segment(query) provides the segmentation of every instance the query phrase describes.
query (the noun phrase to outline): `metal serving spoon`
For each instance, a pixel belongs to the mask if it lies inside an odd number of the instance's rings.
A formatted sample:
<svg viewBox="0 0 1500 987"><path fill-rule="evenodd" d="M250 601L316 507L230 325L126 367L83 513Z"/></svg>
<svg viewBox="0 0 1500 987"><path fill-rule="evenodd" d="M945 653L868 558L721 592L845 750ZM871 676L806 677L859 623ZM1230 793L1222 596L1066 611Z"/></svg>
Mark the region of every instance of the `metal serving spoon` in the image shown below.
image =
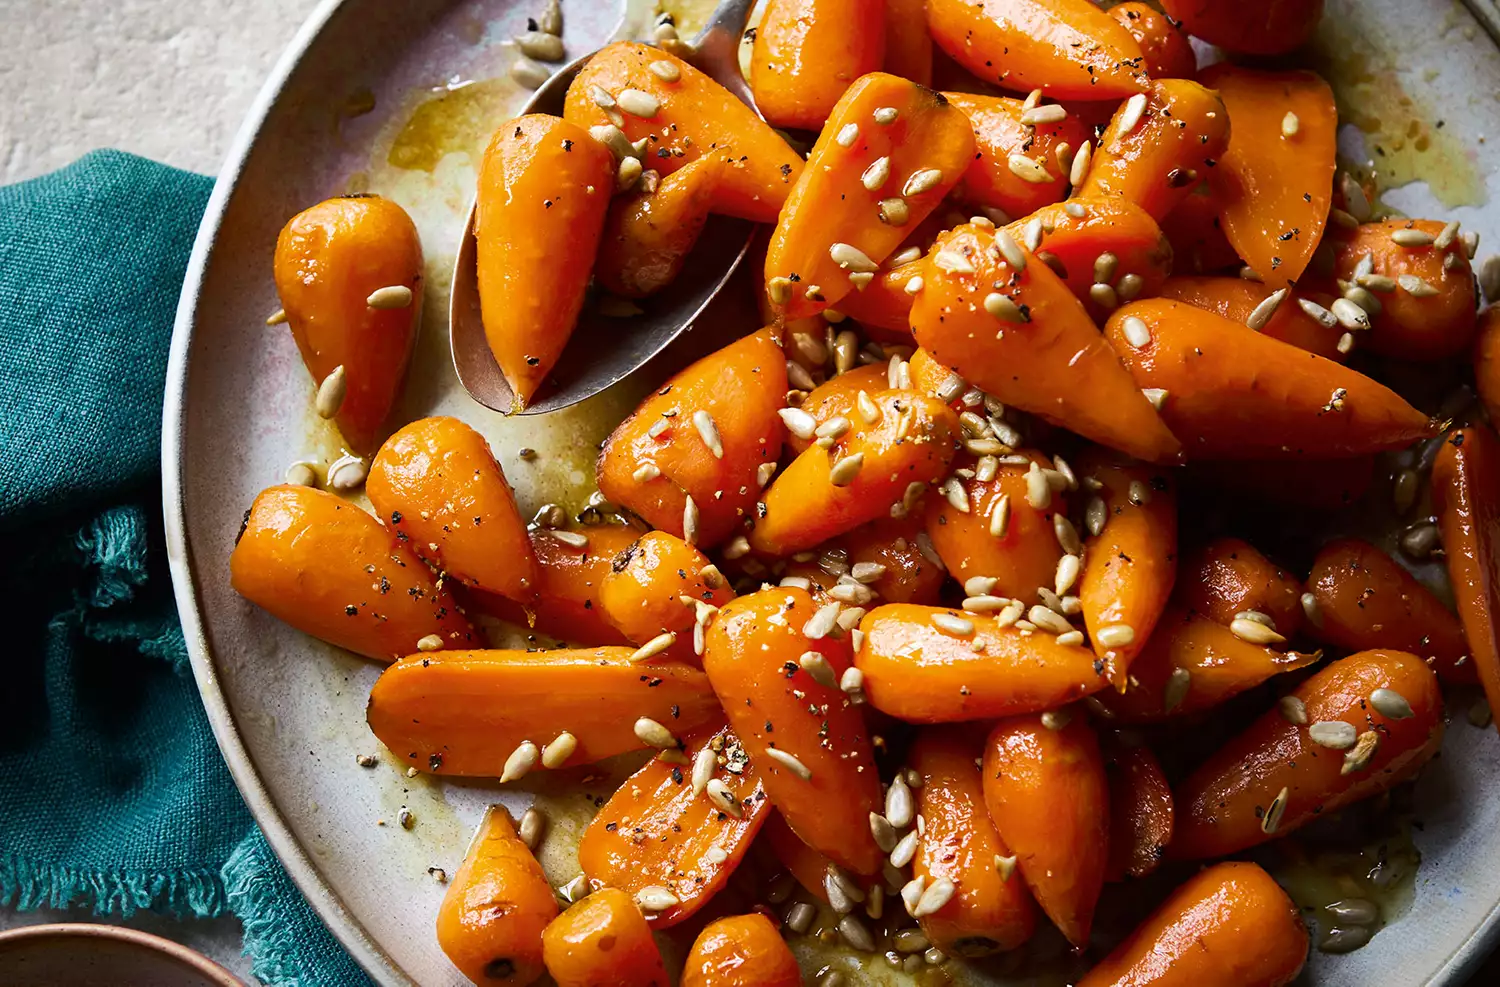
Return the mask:
<svg viewBox="0 0 1500 987"><path fill-rule="evenodd" d="M611 387L644 365L687 329L727 283L747 253L754 225L743 220L711 215L678 277L665 289L641 301L642 314L626 317L604 317L586 303L567 345L543 388L520 414L537 414L566 408ZM455 369L462 385L475 400L494 410L510 412L514 396L490 350L480 315L473 205L457 252L450 296L450 342ZM695 64L753 109L753 99L740 73L737 52L740 34L754 0L723 0L693 44ZM594 52L563 67L537 90L521 112L561 115L567 87Z"/></svg>

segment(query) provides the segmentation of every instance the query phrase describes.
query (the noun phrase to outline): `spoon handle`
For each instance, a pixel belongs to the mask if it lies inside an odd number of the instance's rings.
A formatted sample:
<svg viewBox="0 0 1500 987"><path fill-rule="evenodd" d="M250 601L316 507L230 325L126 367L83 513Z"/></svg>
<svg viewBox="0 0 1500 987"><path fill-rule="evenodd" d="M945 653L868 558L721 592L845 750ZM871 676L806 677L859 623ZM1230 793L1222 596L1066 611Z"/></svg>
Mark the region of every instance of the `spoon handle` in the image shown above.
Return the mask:
<svg viewBox="0 0 1500 987"><path fill-rule="evenodd" d="M695 63L707 74L726 88L742 101L753 108L756 104L740 70L738 52L741 35L755 0L722 0L694 42L696 54Z"/></svg>

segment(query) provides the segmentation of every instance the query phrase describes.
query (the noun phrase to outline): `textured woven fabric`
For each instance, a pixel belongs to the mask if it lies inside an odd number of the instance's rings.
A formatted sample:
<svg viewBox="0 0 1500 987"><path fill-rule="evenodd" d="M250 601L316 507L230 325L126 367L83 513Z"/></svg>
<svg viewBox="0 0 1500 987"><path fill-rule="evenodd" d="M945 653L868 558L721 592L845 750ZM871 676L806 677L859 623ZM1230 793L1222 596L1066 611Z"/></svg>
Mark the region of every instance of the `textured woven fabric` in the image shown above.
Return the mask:
<svg viewBox="0 0 1500 987"><path fill-rule="evenodd" d="M300 896L254 826L218 752L192 680L167 573L161 529L159 447L165 367L173 315L190 249L212 181L117 152L99 152L51 175L0 189L0 545L0 600L10 631L0 690L0 906L90 909L100 915L128 915L143 908L202 918L231 910L242 919L256 976L278 987L369 983Z"/></svg>

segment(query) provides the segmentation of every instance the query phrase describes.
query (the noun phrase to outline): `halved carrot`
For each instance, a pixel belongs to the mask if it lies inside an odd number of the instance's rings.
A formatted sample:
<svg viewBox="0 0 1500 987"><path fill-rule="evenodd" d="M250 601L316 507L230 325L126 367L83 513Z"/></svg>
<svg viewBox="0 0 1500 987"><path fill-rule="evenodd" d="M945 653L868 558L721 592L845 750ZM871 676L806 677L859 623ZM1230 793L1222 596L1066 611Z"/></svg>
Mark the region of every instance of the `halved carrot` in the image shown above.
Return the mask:
<svg viewBox="0 0 1500 987"><path fill-rule="evenodd" d="M1230 140L1230 120L1224 104L1216 93L1189 79L1152 80L1142 98L1134 96L1118 110L1093 154L1091 165L1078 191L1081 196L1099 198L1120 197L1139 205L1160 222L1217 164Z"/></svg>
<svg viewBox="0 0 1500 987"><path fill-rule="evenodd" d="M1110 793L1110 843L1106 876L1109 881L1121 881L1126 875L1140 879L1155 871L1164 857L1173 833L1174 806L1170 787L1156 757L1148 747L1138 742L1127 742L1117 734L1102 746Z"/></svg>
<svg viewBox="0 0 1500 987"><path fill-rule="evenodd" d="M833 108L804 169L781 212L767 252L765 274L772 301L786 318L793 319L816 313L869 283L879 266L959 181L974 155L974 139L967 116L940 95L896 76L874 71L852 82Z"/></svg>
<svg viewBox="0 0 1500 987"><path fill-rule="evenodd" d="M1175 270L1181 274L1205 274L1238 270L1243 264L1224 233L1219 218L1219 209L1206 180L1201 182L1161 221L1161 230L1170 242L1175 259Z"/></svg>
<svg viewBox="0 0 1500 987"><path fill-rule="evenodd" d="M1258 330L1264 334L1341 364L1348 358L1340 352L1338 344L1345 331L1330 315L1315 315L1301 307L1300 298L1305 297L1326 312L1333 299L1329 294L1299 292L1299 297L1284 296ZM1160 286L1159 296L1213 312L1231 321L1245 323L1273 291L1265 284L1238 277L1224 276L1213 277L1173 276Z"/></svg>
<svg viewBox="0 0 1500 987"><path fill-rule="evenodd" d="M1154 80L1192 78L1196 69L1196 58L1187 36L1167 17L1144 2L1126 2L1110 8L1107 12L1130 33L1142 50L1148 75Z"/></svg>
<svg viewBox="0 0 1500 987"><path fill-rule="evenodd" d="M1478 316L1478 324L1472 358L1472 363L1476 389L1492 421L1500 419L1500 306L1491 306Z"/></svg>
<svg viewBox="0 0 1500 987"><path fill-rule="evenodd" d="M859 626L865 637L854 661L863 675L863 688L872 707L909 723L935 723L983 719L1053 709L1104 688L1103 663L1084 645L1061 645L1054 635L1004 626L993 616L908 604L887 604L867 613Z"/></svg>
<svg viewBox="0 0 1500 987"><path fill-rule="evenodd" d="M1257 55L1275 55L1291 51L1305 43L1312 35L1322 14L1324 0L1269 0L1256 6L1252 15L1243 5L1230 0L1162 0L1167 14L1181 22L1187 32L1228 51Z"/></svg>
<svg viewBox="0 0 1500 987"><path fill-rule="evenodd" d="M614 888L601 888L574 904L549 924L543 934L543 955L548 971L560 987L668 987L670 982L661 955L642 910L627 892Z"/></svg>
<svg viewBox="0 0 1500 987"><path fill-rule="evenodd" d="M563 117L583 128L617 125L632 142L647 141L641 162L665 176L699 157L714 157L728 164L715 195L713 211L762 223L773 223L804 163L798 154L752 110L714 80L684 60L659 48L621 40L605 47L592 57L569 86ZM647 100L629 100L638 109L656 107L650 117L628 113L616 98L627 89L646 94Z"/></svg>
<svg viewBox="0 0 1500 987"><path fill-rule="evenodd" d="M1301 278L1324 232L1331 203L1336 151L1337 114L1331 89L1323 79L1310 71L1264 72L1222 62L1204 70L1199 78L1206 87L1217 90L1228 110L1232 127L1227 151L1207 176L1220 209L1222 229L1241 257L1272 288L1285 287Z"/></svg>
<svg viewBox="0 0 1500 987"><path fill-rule="evenodd" d="M265 489L252 504L229 561L232 587L242 596L300 631L364 656L387 663L416 650L421 640L436 635L445 647L467 647L479 638L449 593L409 546L359 507L332 494L311 487L283 485Z"/></svg>
<svg viewBox="0 0 1500 987"><path fill-rule="evenodd" d="M845 90L859 77L880 69L885 59L886 23L883 0L770 0L754 36L750 80L757 108L768 122L780 128L820 129Z"/></svg>
<svg viewBox="0 0 1500 987"><path fill-rule="evenodd" d="M772 326L733 343L686 368L648 396L631 416L614 429L600 454L597 469L598 488L610 500L627 507L656 527L703 547L716 545L753 510L760 488L759 469L778 458L784 429L777 413L784 405L787 386L786 363ZM696 517L696 535L688 538L684 523L690 515ZM709 438L718 439L720 456Z"/></svg>
<svg viewBox="0 0 1500 987"><path fill-rule="evenodd" d="M940 237L927 261L924 283L910 314L915 338L933 357L1002 401L1091 439L1149 461L1172 461L1181 448L1062 279L1006 233L964 224Z"/></svg>
<svg viewBox="0 0 1500 987"><path fill-rule="evenodd" d="M1163 392L1161 416L1181 440L1188 457L1211 459L1338 458L1397 448L1432 433L1427 417L1383 385L1359 373L1204 310L1166 299L1147 299L1121 308L1109 320L1105 330L1139 387Z"/></svg>
<svg viewBox="0 0 1500 987"><path fill-rule="evenodd" d="M1019 870L1043 910L1074 947L1082 948L1088 941L1094 912L1103 883L1109 844L1109 792L1103 761L1093 728L1081 715L1050 727L1035 715L1002 720L989 734L983 756L983 788L985 803L999 836L1016 854Z"/></svg>
<svg viewBox="0 0 1500 987"><path fill-rule="evenodd" d="M1406 570L1376 546L1356 538L1340 538L1321 548L1305 584L1316 606L1309 631L1320 640L1352 652L1383 646L1412 653L1426 660L1444 682L1477 683L1476 662L1468 660L1469 650L1462 625L1450 610Z"/></svg>
<svg viewBox="0 0 1500 987"><path fill-rule="evenodd" d="M766 793L798 835L842 866L864 875L879 868L881 853L869 832L868 817L880 800L879 781L863 716L836 684L851 661L847 637L834 637L833 603L818 609L804 590L769 589L728 602L709 627L704 656L705 668L732 726L761 776Z"/></svg>
<svg viewBox="0 0 1500 987"><path fill-rule="evenodd" d="M620 297L638 298L653 294L670 284L676 277L706 222L712 201L727 166L718 158L697 158L661 180L655 191L618 197L610 207L594 268L594 278L608 291Z"/></svg>
<svg viewBox="0 0 1500 987"><path fill-rule="evenodd" d="M425 560L468 587L498 593L524 603L537 595L536 562L523 520L515 504L513 492L483 436L454 417L430 417L408 424L389 438L372 462L365 489L378 516Z"/></svg>
<svg viewBox="0 0 1500 987"><path fill-rule="evenodd" d="M606 524L584 527L577 532L587 540L579 546L574 538L562 539L545 527L532 530L529 538L537 564L537 597L524 606L489 594L473 594L479 609L523 627L531 628L580 646L623 645L630 642L608 621L600 600L601 585L611 572L614 559L635 543L641 533L627 525Z"/></svg>
<svg viewBox="0 0 1500 987"><path fill-rule="evenodd" d="M601 588L600 599L606 618L633 643L641 645L665 633L681 634L694 627L696 603L719 606L733 597L733 592L706 556L680 539L666 532L654 531L642 536L616 558Z"/></svg>
<svg viewBox="0 0 1500 987"><path fill-rule="evenodd" d="M809 447L784 469L762 496L763 507L748 540L759 552L780 556L810 548L876 518L887 516L912 484L933 484L945 474L954 454L958 422L951 410L936 400L909 390L885 390L869 396L878 416L872 424L856 414L849 429L828 448Z"/></svg>
<svg viewBox="0 0 1500 987"><path fill-rule="evenodd" d="M888 389L888 367L886 363L872 363L829 378L810 392L798 407L810 416L817 427L841 416L852 421L858 413L856 407L860 390L872 395ZM807 449L813 442L813 435L800 435L788 429L785 446L795 455Z"/></svg>
<svg viewBox="0 0 1500 987"><path fill-rule="evenodd" d="M438 912L436 941L462 974L477 984L525 985L537 980L544 972L543 931L558 913L555 895L542 869L518 835L508 812L501 806L492 806L486 813L460 867L454 873Z"/></svg>
<svg viewBox="0 0 1500 987"><path fill-rule="evenodd" d="M919 511L902 518L878 518L851 531L839 540L848 553L851 567L862 564L885 568L869 585L883 601L894 603L936 604L945 578L944 568L923 555L918 539L925 526Z"/></svg>
<svg viewBox="0 0 1500 987"><path fill-rule="evenodd" d="M1285 638L1294 638L1303 626L1304 610L1301 601L1304 586L1296 576L1268 559L1253 546L1241 539L1226 536L1213 539L1183 565L1180 598L1191 609L1227 627L1242 613L1253 611L1268 617L1271 627Z"/></svg>
<svg viewBox="0 0 1500 987"><path fill-rule="evenodd" d="M514 395L513 411L524 407L549 374L568 341L584 299L615 181L615 162L609 150L580 127L557 117L534 114L508 121L496 131L481 162L474 218L481 313L488 343Z"/></svg>
<svg viewBox="0 0 1500 987"><path fill-rule="evenodd" d="M801 987L802 977L797 961L771 920L759 912L721 918L708 924L693 943L684 965L681 987Z"/></svg>
<svg viewBox="0 0 1500 987"><path fill-rule="evenodd" d="M1495 622L1500 605L1497 601L1497 509L1500 505L1500 461L1495 435L1482 425L1453 432L1445 441L1433 465L1432 493L1450 578L1469 649L1469 653L1492 708L1500 708L1500 651Z"/></svg>
<svg viewBox="0 0 1500 987"><path fill-rule="evenodd" d="M694 915L723 887L744 856L771 810L756 763L750 762L735 735L727 727L710 725L683 740L682 751L691 766L700 757L716 761L710 776L727 788L736 810L727 812L696 787L694 768L652 759L622 784L588 824L578 845L579 864L593 887L618 888L635 896L649 887L666 888L678 901L646 915L657 929L670 927Z"/></svg>
<svg viewBox="0 0 1500 987"><path fill-rule="evenodd" d="M828 857L810 846L791 829L780 812L773 809L762 829L763 838L776 858L810 896L827 903L828 899L825 885L829 867L836 866Z"/></svg>
<svg viewBox="0 0 1500 987"><path fill-rule="evenodd" d="M882 69L889 73L932 88L933 46L927 30L925 0L885 0L885 57Z"/></svg>
<svg viewBox="0 0 1500 987"><path fill-rule="evenodd" d="M1078 982L1078 987L1200 987L1211 984L1228 987L1283 987L1298 978L1308 953L1308 935L1295 903L1257 863L1223 862L1207 868L1190 877L1122 943Z"/></svg>
<svg viewBox="0 0 1500 987"><path fill-rule="evenodd" d="M383 427L403 384L420 317L423 294L423 257L416 227L401 206L378 195L335 197L296 214L281 230L272 263L276 289L302 359L318 387L342 367L345 393L334 414L340 433L351 449L364 456L375 450L384 434ZM395 289L394 296L371 306L370 297L385 288Z"/></svg>
<svg viewBox="0 0 1500 987"><path fill-rule="evenodd" d="M950 56L983 81L1022 93L1040 87L1045 94L1059 99L1104 100L1121 99L1142 90L1145 84L1144 61L1139 47L1129 32L1087 0L990 0L977 4L964 0L928 0L928 26L934 41Z"/></svg>
<svg viewBox="0 0 1500 987"><path fill-rule="evenodd" d="M1091 136L1084 124L1061 106L1027 107L1021 99L947 92L942 95L969 118L976 142L976 153L953 194L963 201L1000 209L1012 217L1025 217L1044 206L1066 198L1069 188L1069 172L1073 155ZM1039 114L1043 119L1030 123Z"/></svg>
<svg viewBox="0 0 1500 987"><path fill-rule="evenodd" d="M679 736L713 723L719 708L706 676L698 669L678 663L633 664L631 648L604 648L548 651L445 651L412 655L385 670L373 687L366 713L369 727L390 750L419 770L458 776L498 777L518 765L551 767L584 764L650 745L637 731L640 719L652 720Z"/></svg>
<svg viewBox="0 0 1500 987"><path fill-rule="evenodd" d="M1077 589L1085 625L1095 652L1104 662L1110 679L1117 689L1124 689L1131 663L1146 645L1171 595L1177 572L1177 498L1174 479L1167 471L1119 462L1119 457L1092 450L1078 463L1079 475L1100 484L1085 513L1088 524L1083 566ZM1093 533L1093 518L1103 520L1097 534Z"/></svg>
<svg viewBox="0 0 1500 987"><path fill-rule="evenodd" d="M1236 853L1292 831L1317 818L1387 789L1409 777L1436 752L1443 736L1442 698L1435 674L1417 657L1403 652L1372 650L1349 656L1325 667L1211 756L1175 789L1176 821L1169 857L1193 861Z"/></svg>
<svg viewBox="0 0 1500 987"><path fill-rule="evenodd" d="M1036 925L1036 908L1023 880L1013 872L1017 861L1000 837L987 812L979 761L983 747L980 736L965 728L937 727L922 729L910 750L907 762L923 777L916 810L926 824L913 863L914 877L925 878L929 886L942 879L951 883L957 890L944 906L918 919L927 940L947 954L971 958L1016 948L1030 938Z"/></svg>

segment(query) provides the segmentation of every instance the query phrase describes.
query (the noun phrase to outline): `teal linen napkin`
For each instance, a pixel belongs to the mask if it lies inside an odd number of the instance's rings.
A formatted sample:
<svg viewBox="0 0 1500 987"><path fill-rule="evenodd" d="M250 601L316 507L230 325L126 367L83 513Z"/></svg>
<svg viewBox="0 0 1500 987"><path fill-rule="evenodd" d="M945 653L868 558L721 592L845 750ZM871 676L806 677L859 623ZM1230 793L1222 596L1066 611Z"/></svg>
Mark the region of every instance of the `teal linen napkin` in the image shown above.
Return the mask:
<svg viewBox="0 0 1500 987"><path fill-rule="evenodd" d="M161 528L159 445L165 368L177 296L212 180L118 152L103 151L41 178L0 189L0 606L8 632L0 674L0 904L18 909L84 907L100 915L129 915L143 908L202 918L231 911L242 920L255 975L275 987L360 986L370 982L322 925L286 875L248 814L220 756L193 683L168 577Z"/></svg>

